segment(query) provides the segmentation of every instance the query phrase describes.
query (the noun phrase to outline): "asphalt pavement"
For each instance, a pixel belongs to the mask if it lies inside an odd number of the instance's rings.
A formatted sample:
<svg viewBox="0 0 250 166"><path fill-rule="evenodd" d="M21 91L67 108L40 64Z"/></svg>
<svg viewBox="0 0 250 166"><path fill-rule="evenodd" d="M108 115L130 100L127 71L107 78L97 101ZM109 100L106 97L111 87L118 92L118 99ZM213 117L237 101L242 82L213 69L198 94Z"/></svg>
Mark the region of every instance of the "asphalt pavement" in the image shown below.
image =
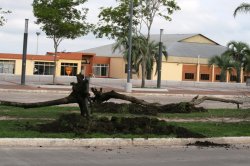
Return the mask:
<svg viewBox="0 0 250 166"><path fill-rule="evenodd" d="M41 147L33 148L0 148L0 166L30 166L34 165L39 166L70 166L68 165L77 166L118 166L164 166L168 165L173 166L213 166L217 165L222 166L249 166L250 160L250 151L248 146L228 148L210 148L188 147L158 147L151 146L147 147L90 147L68 148L45 148Z"/></svg>

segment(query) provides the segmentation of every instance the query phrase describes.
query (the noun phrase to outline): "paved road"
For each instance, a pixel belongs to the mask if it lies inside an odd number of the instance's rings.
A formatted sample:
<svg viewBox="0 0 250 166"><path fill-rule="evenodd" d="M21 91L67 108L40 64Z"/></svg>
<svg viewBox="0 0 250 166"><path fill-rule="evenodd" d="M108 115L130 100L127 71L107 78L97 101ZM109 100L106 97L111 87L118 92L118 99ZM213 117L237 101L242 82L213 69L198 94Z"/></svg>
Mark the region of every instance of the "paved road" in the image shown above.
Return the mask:
<svg viewBox="0 0 250 166"><path fill-rule="evenodd" d="M34 102L50 100L57 99L67 96L70 92L61 93L43 92L43 93L23 92L6 92L2 91L1 93L0 91L0 100L7 100L21 102ZM140 93L142 94L131 94L135 97L145 100L149 102L159 102L157 103L165 104L174 103L182 101L189 101L191 100L193 96L172 95L158 94L146 94ZM207 101L206 102L200 105L201 106L208 108L236 108L235 104L217 102ZM244 96L234 96L233 99L244 101L244 106L243 104L242 108L250 108L250 97ZM112 101L120 103L125 101L119 100L110 100Z"/></svg>
<svg viewBox="0 0 250 166"><path fill-rule="evenodd" d="M94 147L70 148L65 149L63 148L10 148L0 148L0 165L3 166L71 166L141 166L164 166L168 165L173 166L213 166L217 165L222 166L249 166L250 160L250 152L249 147L228 149L222 148L208 148L186 147L132 147L120 148L118 147L114 148Z"/></svg>

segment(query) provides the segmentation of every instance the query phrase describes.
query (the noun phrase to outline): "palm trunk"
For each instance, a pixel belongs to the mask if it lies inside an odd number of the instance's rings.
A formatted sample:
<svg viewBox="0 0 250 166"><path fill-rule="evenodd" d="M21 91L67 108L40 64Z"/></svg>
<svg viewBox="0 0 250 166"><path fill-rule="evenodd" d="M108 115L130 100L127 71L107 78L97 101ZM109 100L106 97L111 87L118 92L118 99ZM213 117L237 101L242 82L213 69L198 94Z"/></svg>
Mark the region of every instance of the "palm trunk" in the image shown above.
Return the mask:
<svg viewBox="0 0 250 166"><path fill-rule="evenodd" d="M241 68L239 69L237 69L237 83L240 83L241 81Z"/></svg>
<svg viewBox="0 0 250 166"><path fill-rule="evenodd" d="M146 71L146 67L145 60L143 57L142 64L142 79L141 88L144 88L145 87L145 83Z"/></svg>
<svg viewBox="0 0 250 166"><path fill-rule="evenodd" d="M220 82L226 82L226 70L221 69L220 77L221 75L220 79Z"/></svg>

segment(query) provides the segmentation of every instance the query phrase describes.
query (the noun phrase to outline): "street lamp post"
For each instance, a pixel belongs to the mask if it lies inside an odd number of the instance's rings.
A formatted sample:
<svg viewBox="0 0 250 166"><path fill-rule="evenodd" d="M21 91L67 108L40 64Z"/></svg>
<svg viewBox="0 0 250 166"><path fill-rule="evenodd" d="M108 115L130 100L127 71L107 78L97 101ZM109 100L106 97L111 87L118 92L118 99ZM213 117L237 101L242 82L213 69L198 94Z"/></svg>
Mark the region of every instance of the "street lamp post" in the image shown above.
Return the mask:
<svg viewBox="0 0 250 166"><path fill-rule="evenodd" d="M161 75L162 61L162 44L163 46L162 39L163 29L160 29L160 35L159 50L158 65L158 71L157 84L157 88L161 88Z"/></svg>
<svg viewBox="0 0 250 166"><path fill-rule="evenodd" d="M125 89L126 92L132 92L132 83L130 82L131 72L131 60L132 44L132 26L133 10L133 0L130 0L130 16L129 29L128 42L129 46L128 55L128 59L127 74L127 81Z"/></svg>
<svg viewBox="0 0 250 166"><path fill-rule="evenodd" d="M28 21L30 20L26 19L25 20L25 29L24 33L23 48L22 62L22 66L21 81L21 85L25 85L25 81L26 69L26 64L27 48L28 32Z"/></svg>
<svg viewBox="0 0 250 166"><path fill-rule="evenodd" d="M36 55L38 55L38 42L39 36L41 33L40 32L36 32L37 38L37 44L36 51Z"/></svg>

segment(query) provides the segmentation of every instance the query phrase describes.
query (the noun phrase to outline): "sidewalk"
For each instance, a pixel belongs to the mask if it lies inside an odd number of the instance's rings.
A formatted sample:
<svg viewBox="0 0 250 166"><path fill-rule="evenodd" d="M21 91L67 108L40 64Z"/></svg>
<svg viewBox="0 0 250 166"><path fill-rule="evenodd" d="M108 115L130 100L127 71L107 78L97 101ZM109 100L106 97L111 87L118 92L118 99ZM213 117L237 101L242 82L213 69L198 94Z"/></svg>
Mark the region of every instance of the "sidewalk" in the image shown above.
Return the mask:
<svg viewBox="0 0 250 166"><path fill-rule="evenodd" d="M167 87L159 89L155 88L133 88L132 93L133 94L137 93L138 94L148 94L177 95L215 95L242 96L250 96L250 90L240 89L226 89L228 90L222 89L209 88L187 87L176 87L170 86L172 87ZM43 92L66 93L68 93L72 90L70 85L35 85L30 84L26 85L15 84L11 83L13 84L0 84L0 91L11 91L11 92L15 91L36 92L36 93ZM104 91L108 91L115 90L116 92L125 93L124 87L120 86L114 86L105 84L102 86L103 90ZM95 85L91 84L90 87L94 87L98 88L102 87L100 85Z"/></svg>

